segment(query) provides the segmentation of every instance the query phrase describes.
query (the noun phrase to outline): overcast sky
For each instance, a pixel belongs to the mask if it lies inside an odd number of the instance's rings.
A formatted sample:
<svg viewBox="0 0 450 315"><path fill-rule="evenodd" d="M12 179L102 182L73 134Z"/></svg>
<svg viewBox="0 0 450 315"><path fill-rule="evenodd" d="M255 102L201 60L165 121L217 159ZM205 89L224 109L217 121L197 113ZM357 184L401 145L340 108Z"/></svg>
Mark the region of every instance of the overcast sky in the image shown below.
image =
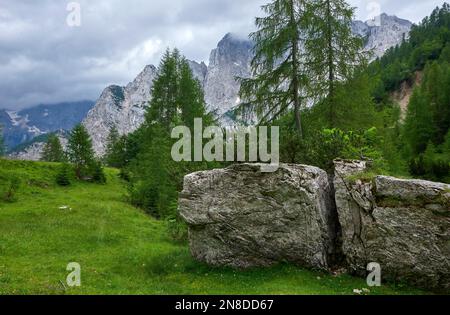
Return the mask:
<svg viewBox="0 0 450 315"><path fill-rule="evenodd" d="M228 31L245 36L253 29L254 17L260 15L259 7L269 0L79 0L80 14L78 18L76 5L67 7L72 1L58 0L0 0L0 108L18 109L41 103L50 103L88 99L96 100L104 88L110 84L124 85L131 80L148 64L157 64L162 53L166 47L178 47L188 59L208 62L209 53ZM444 0L350 0L351 5L357 7L357 19L367 20L380 11L417 22L430 13L434 7L443 4Z"/></svg>

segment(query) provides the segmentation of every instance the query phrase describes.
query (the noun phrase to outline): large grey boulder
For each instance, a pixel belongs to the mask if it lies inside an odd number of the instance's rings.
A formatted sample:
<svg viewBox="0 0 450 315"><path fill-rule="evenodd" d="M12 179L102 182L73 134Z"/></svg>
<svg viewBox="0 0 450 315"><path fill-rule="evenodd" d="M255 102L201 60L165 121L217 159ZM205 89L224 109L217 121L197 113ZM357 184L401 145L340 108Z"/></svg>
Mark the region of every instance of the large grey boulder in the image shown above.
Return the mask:
<svg viewBox="0 0 450 315"><path fill-rule="evenodd" d="M212 265L242 268L271 265L277 262L288 261L302 266L328 270L336 250L334 245L337 231L337 221L332 190L326 172L314 167L298 165L280 165L279 171L272 173L261 173L259 164L237 164L225 169L220 169L195 173L185 177L183 191L180 196L179 208L181 215L189 225L189 238L191 252L196 259Z"/></svg>
<svg viewBox="0 0 450 315"><path fill-rule="evenodd" d="M343 252L352 271L357 274L365 274L368 263L375 262L381 265L383 279L388 280L406 282L424 288L445 291L450 290L450 185L419 180L405 180L383 176L370 177L361 175L366 171L367 166L366 162L356 161L335 161L335 195L343 239Z"/></svg>

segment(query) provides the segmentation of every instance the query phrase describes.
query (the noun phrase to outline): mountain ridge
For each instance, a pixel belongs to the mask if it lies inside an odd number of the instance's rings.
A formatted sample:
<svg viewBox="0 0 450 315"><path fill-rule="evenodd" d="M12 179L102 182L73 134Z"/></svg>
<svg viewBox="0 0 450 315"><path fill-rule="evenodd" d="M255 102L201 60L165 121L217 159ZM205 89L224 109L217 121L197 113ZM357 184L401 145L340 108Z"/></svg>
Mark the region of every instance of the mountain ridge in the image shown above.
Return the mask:
<svg viewBox="0 0 450 315"><path fill-rule="evenodd" d="M52 104L40 104L32 107L17 111L5 109L0 109L0 124L3 128L3 135L8 151L23 143L30 141L34 138L41 135L57 131L61 129L68 130L72 129L76 124L81 122L95 103L94 101L85 100L83 101L58 103Z"/></svg>
<svg viewBox="0 0 450 315"><path fill-rule="evenodd" d="M228 32L211 52L208 65L203 62L188 60L194 75L200 82L204 90L206 102L209 110L215 113L225 125L234 123L228 114L240 101L238 95L240 86L235 77L247 77L251 75L250 63L253 56L253 44L250 39L244 38ZM104 155L106 140L112 127L116 127L120 134L128 134L134 131L143 123L146 108L151 97L151 89L158 70L154 65L146 65L136 78L125 86L111 85L105 88L94 105L82 120L92 138L95 152L98 156ZM353 21L352 26L353 33L365 39L365 51L373 50L374 54L373 58L382 56L388 48L401 43L403 39L408 37L409 31L413 24L406 20L383 13L379 17L366 21Z"/></svg>
<svg viewBox="0 0 450 315"><path fill-rule="evenodd" d="M237 36L228 32L219 42L216 47L211 51L209 64L188 60L195 77L199 80L204 89L205 99L209 110L215 113L225 125L233 123L228 114L240 101L238 95L240 84L236 81L236 77L251 77L250 63L253 56L253 44L251 40ZM105 144L110 128L116 126L121 134L127 134L137 129L144 120L145 107L150 99L150 94L147 99L143 99L143 93L139 94L134 101L139 110L129 112L128 107L133 102L129 93L123 102L125 106L123 111L118 111L111 103L107 87L94 107L83 122L93 139L94 150L98 156L104 154ZM364 22L355 20L352 24L353 33L365 39L365 51L373 50L374 58L382 56L387 49L398 44L407 37L413 24L409 21L385 14L385 13L374 19ZM148 82L142 85L150 91L153 82ZM156 70L152 73L151 78L156 77Z"/></svg>

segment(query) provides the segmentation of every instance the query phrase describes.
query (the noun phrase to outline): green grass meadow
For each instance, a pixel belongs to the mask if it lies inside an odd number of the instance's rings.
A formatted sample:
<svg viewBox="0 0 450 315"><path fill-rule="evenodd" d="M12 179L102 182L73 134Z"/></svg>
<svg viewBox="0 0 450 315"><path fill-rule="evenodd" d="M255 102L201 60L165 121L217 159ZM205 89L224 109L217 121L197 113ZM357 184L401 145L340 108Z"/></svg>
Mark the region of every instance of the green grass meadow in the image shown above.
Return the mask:
<svg viewBox="0 0 450 315"><path fill-rule="evenodd" d="M0 197L8 191L10 178L14 177L20 180L19 188L12 201L0 200L0 294L106 294L110 295L139 294L277 294L354 294L352 290L367 288L365 280L344 275L334 276L320 272L310 271L284 264L270 268L239 271L226 268L212 268L197 262L190 256L187 244L177 243L170 239L165 221L158 221L128 204L126 200L126 185L118 177L119 171L112 169L106 169L108 183L104 185L76 182L66 188L57 186L54 179L58 169L58 164L0 160ZM370 294L420 294L424 292L403 286L385 285L379 288L370 288ZM66 278L69 273L66 268L71 261L81 264L81 286L73 288L67 287Z"/></svg>

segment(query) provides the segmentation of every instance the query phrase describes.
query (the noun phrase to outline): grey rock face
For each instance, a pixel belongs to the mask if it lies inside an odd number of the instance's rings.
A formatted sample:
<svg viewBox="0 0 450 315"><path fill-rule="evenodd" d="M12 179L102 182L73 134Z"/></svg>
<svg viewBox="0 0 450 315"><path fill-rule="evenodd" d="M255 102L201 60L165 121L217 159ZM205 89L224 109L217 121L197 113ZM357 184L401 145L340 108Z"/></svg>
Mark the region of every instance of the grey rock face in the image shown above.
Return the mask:
<svg viewBox="0 0 450 315"><path fill-rule="evenodd" d="M250 77L251 73L250 63L253 57L253 43L247 39L243 39L231 34L227 34L219 43L216 49L211 52L209 64L205 84L205 100L211 111L215 111L219 117L221 117L240 103L238 95L240 88L240 84L236 78L239 77L246 78Z"/></svg>
<svg viewBox="0 0 450 315"><path fill-rule="evenodd" d="M299 165L282 165L276 173L260 173L260 164L238 164L225 169L200 172L185 176L184 189L180 196L179 208L181 215L189 226L189 236L191 252L196 259L212 265L242 268L271 265L277 262L286 261L313 268L326 269L330 267L332 257L335 252L336 224L336 216L330 184L326 173L318 168Z"/></svg>
<svg viewBox="0 0 450 315"><path fill-rule="evenodd" d="M193 73L195 79L196 78L201 84L203 88L204 86L208 69L205 63L203 62L199 63L195 61L188 60L189 65Z"/></svg>
<svg viewBox="0 0 450 315"><path fill-rule="evenodd" d="M139 128L144 121L145 110L151 97L151 90L157 69L153 66L147 66L136 78L133 82L129 83L126 87L114 86L110 86L105 89L94 107L88 114L83 123L87 129L92 139L94 149L97 155L101 156L105 153L106 141L111 128L115 126L120 134L128 134Z"/></svg>
<svg viewBox="0 0 450 315"><path fill-rule="evenodd" d="M384 55L388 49L397 45L401 44L402 40L408 38L412 26L411 22L394 16L390 16L386 14L381 14L380 16L366 22L358 21L353 22L352 27L353 33L360 36L365 39L365 46L364 51L373 51L373 60Z"/></svg>
<svg viewBox="0 0 450 315"><path fill-rule="evenodd" d="M83 123L87 129L92 139L94 151L98 156L102 156L105 152L106 144L108 136L112 127L116 127L120 135L125 135L131 133L138 129L144 121L146 109L151 99L151 90L153 86L153 82L157 75L157 71L156 67L149 65L137 76L135 80L124 87L114 85L110 86L105 89L93 108L88 114ZM189 61L195 77L203 84L206 73L206 64Z"/></svg>
<svg viewBox="0 0 450 315"><path fill-rule="evenodd" d="M46 142L39 139L40 137L33 139L34 142L31 143L24 148L20 150L11 152L7 156L8 159L16 160L33 161L41 161L42 155ZM66 150L68 142L65 131L60 131L56 133L58 137L64 150Z"/></svg>
<svg viewBox="0 0 450 315"><path fill-rule="evenodd" d="M443 291L450 291L450 185L419 180L403 180L390 177L378 176L372 181L357 180L357 174L362 172L367 168L366 162L336 161L335 194L337 208L342 229L343 245L343 252L352 271L358 274L364 275L368 263L375 262L381 265L383 279L402 281L424 288Z"/></svg>
<svg viewBox="0 0 450 315"><path fill-rule="evenodd" d="M23 150L16 152L10 153L7 157L10 159L14 160L35 161L40 161L45 144L45 143L41 142L37 142L28 146Z"/></svg>

